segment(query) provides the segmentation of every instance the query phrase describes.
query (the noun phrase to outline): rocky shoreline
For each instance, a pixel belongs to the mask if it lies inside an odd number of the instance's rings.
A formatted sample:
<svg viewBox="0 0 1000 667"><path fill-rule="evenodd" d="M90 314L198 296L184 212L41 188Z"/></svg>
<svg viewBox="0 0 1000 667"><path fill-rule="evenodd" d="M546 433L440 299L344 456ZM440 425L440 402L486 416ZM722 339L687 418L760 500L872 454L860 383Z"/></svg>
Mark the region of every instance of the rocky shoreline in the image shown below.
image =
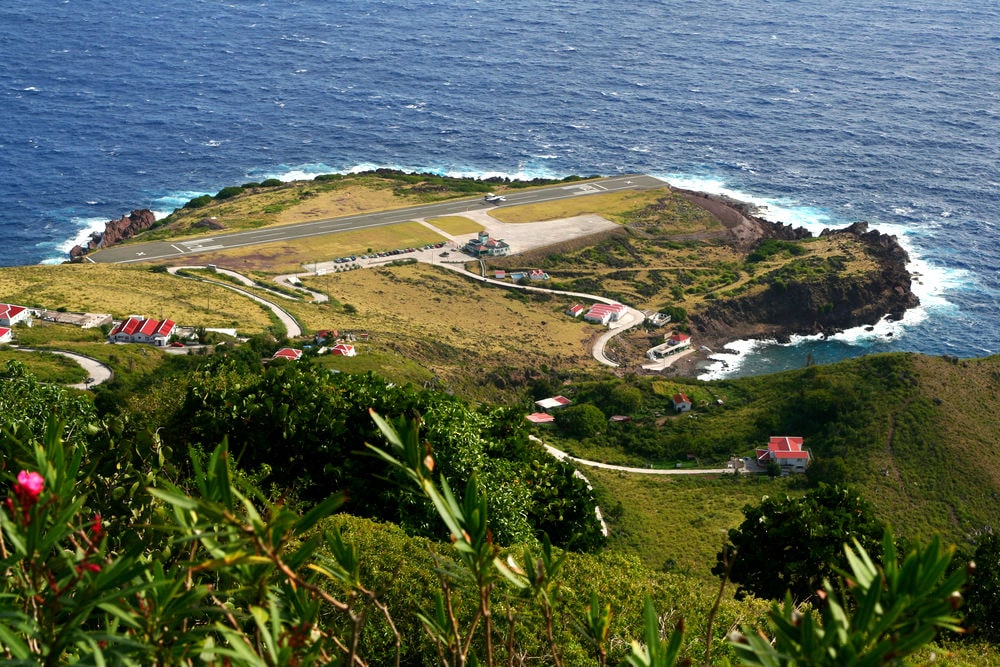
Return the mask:
<svg viewBox="0 0 1000 667"><path fill-rule="evenodd" d="M874 325L885 317L897 320L902 318L906 310L919 305L919 299L911 290L912 277L907 268L909 256L896 237L870 229L867 222L857 222L845 228L822 230L820 237L846 236L860 244L869 259L875 262L877 269L863 276L841 276L833 272L825 279L773 284L755 294L718 300L690 318L691 333L698 342L697 352L677 361L670 372L684 376L696 376L708 360L709 354L724 352L724 345L737 340L755 339L788 342L792 335L830 335L859 326ZM729 230L730 242L746 251L765 239L799 240L813 237L807 230L765 220L755 215L757 211L746 203L708 194L683 191L686 198L709 211Z"/></svg>
<svg viewBox="0 0 1000 667"><path fill-rule="evenodd" d="M70 261L79 261L85 254L98 249L108 247L129 239L153 226L157 222L154 213L148 209L134 210L128 215L115 220L108 221L103 232L94 232L88 242L84 245L76 245L69 251Z"/></svg>

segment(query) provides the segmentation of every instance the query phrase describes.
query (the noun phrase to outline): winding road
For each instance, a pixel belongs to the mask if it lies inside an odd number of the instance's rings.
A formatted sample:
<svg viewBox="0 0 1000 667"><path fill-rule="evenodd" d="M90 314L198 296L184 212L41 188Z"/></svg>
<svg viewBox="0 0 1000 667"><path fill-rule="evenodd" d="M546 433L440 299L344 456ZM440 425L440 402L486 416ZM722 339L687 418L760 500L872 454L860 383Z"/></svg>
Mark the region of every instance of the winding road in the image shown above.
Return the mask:
<svg viewBox="0 0 1000 667"><path fill-rule="evenodd" d="M69 358L79 364L89 374L86 382L65 385L72 388L86 390L93 386L103 383L113 377L113 373L110 367L92 357L73 352L61 350L28 348L12 346L13 349L28 352L47 352Z"/></svg>
<svg viewBox="0 0 1000 667"><path fill-rule="evenodd" d="M286 337L291 338L302 336L302 329L293 316L275 303L262 298L253 293L236 286L220 281L197 277L193 277L188 279L203 281L229 289L249 298L269 308L278 318L286 330ZM256 286L255 282L233 271L225 269L214 269L219 273L223 273L236 279L248 286ZM182 270L208 269L208 266L175 266L167 269L170 274L175 275ZM292 298L272 290L270 293L287 299Z"/></svg>

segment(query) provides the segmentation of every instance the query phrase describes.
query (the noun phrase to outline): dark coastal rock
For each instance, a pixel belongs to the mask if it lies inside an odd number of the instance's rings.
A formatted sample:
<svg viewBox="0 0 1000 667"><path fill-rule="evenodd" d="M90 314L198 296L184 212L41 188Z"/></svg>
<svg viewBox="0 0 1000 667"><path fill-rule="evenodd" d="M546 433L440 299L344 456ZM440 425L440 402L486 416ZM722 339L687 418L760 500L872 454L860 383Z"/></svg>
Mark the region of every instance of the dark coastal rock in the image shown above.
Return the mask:
<svg viewBox="0 0 1000 667"><path fill-rule="evenodd" d="M107 247L131 238L137 234L153 226L156 221L155 216L151 210L147 209L134 210L128 215L116 220L112 220L106 223L104 231L92 234L89 242L83 246L78 245L70 250L70 258L75 261L90 251Z"/></svg>

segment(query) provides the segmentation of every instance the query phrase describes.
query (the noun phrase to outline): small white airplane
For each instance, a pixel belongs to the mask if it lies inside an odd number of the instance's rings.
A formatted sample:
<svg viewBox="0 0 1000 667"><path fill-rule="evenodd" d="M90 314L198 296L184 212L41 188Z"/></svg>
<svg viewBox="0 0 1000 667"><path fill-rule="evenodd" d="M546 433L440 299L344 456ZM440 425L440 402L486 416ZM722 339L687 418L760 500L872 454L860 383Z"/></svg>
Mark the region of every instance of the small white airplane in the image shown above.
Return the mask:
<svg viewBox="0 0 1000 667"><path fill-rule="evenodd" d="M484 197L484 201L494 203L505 202L506 198L502 196L491 193L487 193Z"/></svg>

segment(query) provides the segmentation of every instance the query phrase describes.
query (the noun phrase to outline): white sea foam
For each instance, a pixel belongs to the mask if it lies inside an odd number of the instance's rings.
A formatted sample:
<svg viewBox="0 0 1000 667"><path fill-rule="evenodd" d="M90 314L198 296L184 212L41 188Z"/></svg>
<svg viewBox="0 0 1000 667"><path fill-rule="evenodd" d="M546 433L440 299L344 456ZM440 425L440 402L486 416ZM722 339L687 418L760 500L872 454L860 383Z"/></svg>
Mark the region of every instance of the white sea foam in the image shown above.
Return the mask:
<svg viewBox="0 0 1000 667"><path fill-rule="evenodd" d="M768 345L777 344L776 341L760 340L737 340L725 344L723 350L709 355L712 362L697 378L701 380L711 380L724 378L736 374L754 351Z"/></svg>

